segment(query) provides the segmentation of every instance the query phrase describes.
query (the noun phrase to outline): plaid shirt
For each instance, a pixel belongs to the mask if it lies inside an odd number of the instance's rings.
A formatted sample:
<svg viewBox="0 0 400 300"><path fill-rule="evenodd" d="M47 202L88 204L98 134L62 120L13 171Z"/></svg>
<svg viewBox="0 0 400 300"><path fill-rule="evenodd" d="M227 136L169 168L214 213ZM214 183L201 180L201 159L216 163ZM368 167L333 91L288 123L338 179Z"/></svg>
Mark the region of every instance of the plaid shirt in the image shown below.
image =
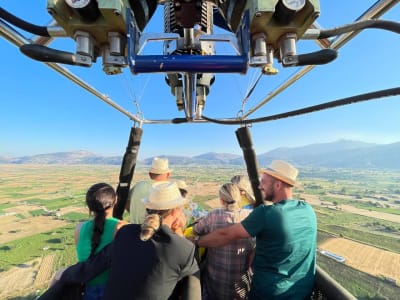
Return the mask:
<svg viewBox="0 0 400 300"><path fill-rule="evenodd" d="M206 266L204 274L202 276L206 292L213 300L226 299L247 299L247 294L250 288L251 275L249 268L249 263L250 255L253 251L255 244L253 238L248 238L235 241L226 246L220 247L208 248L206 258ZM247 209L243 209L234 212L223 209L215 209L206 216L198 221L193 227L193 231L198 235L204 235L216 229L232 225L238 223L249 215L251 210Z"/></svg>

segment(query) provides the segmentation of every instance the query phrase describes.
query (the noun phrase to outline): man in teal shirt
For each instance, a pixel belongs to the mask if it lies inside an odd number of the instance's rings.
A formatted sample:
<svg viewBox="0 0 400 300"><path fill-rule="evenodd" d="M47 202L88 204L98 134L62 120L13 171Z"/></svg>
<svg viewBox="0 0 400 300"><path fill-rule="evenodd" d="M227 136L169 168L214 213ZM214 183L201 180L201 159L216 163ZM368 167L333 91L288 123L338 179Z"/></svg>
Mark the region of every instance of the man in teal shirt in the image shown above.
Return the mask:
<svg viewBox="0 0 400 300"><path fill-rule="evenodd" d="M292 188L297 185L298 170L286 161L274 160L267 169L261 170L262 175L259 187L263 195L264 200L271 201L273 205L261 205L254 209L250 215L240 223L224 228L216 230L209 234L201 237L196 241L200 247L215 247L222 246L240 238L256 237L256 250L253 265L254 274L249 295L249 300L264 299L308 299L312 292L314 281L316 257L316 247L317 227L316 216L311 206L303 201L292 199Z"/></svg>

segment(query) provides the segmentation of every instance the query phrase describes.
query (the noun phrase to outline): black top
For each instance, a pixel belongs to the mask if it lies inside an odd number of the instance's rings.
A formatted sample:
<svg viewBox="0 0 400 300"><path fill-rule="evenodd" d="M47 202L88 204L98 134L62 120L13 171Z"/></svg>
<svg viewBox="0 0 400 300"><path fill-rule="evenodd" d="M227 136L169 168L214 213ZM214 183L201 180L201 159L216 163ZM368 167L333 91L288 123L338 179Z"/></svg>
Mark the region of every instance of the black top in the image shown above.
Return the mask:
<svg viewBox="0 0 400 300"><path fill-rule="evenodd" d="M140 224L129 224L122 227L118 232L113 242L87 261L78 263L66 269L58 282L37 299L43 300L58 299L62 291L75 284L84 283L93 278L104 270L110 268L110 274L105 290L103 300L117 299L164 300L169 298L179 280L190 275L199 275L199 268L195 256L195 247L191 242L175 234L164 224L157 233L149 240L145 242L140 240Z"/></svg>
<svg viewBox="0 0 400 300"><path fill-rule="evenodd" d="M104 299L147 299L151 300L166 299L171 295L178 281L186 276L194 274L199 270L198 265L195 259L195 247L191 242L173 233L167 226L163 225L153 238L145 242L141 241L139 237L140 233L140 225L134 224L130 224L121 228L116 235L114 242L114 247L111 257L111 268L108 282L105 289Z"/></svg>

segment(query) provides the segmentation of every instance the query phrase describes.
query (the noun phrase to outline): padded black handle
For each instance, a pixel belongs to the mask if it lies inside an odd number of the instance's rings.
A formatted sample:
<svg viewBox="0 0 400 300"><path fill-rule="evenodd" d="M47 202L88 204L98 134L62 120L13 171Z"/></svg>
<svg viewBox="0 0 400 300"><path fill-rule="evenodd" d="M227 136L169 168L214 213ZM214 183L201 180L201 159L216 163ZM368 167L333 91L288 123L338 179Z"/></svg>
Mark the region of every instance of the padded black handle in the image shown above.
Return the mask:
<svg viewBox="0 0 400 300"><path fill-rule="evenodd" d="M323 49L319 51L306 54L302 54L297 56L298 61L297 65L299 66L314 65L318 65L325 64L329 63L337 58L338 54L337 50L331 49Z"/></svg>

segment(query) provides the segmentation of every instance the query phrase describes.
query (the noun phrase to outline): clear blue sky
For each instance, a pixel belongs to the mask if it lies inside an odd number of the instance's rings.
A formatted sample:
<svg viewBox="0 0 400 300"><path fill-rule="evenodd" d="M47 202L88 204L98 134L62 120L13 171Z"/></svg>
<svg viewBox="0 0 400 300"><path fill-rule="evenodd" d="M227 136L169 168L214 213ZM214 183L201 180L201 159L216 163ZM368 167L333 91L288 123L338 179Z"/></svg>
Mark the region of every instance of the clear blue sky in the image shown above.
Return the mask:
<svg viewBox="0 0 400 300"><path fill-rule="evenodd" d="M17 156L64 151L85 150L101 155L123 155L133 121L43 64L23 56L16 47L0 38L1 78L0 155ZM314 69L250 117L254 118L283 112L366 92L399 86L400 80L400 36L383 30L369 29L362 32L339 50L339 57L332 63ZM384 144L400 141L400 97L391 97L384 100L372 101L271 122L254 124L251 130L255 149L258 154L280 147L288 147L347 139ZM126 109L135 114L134 94L146 119L183 117L183 113L177 111L174 98L164 80L164 76L159 74L132 75L127 67L122 75L108 76L101 71L101 58L92 68L66 67ZM179 125L145 125L139 159L162 154L191 156L208 152L242 153L235 136L236 126L205 124L183 124ZM218 75L207 99L204 115L214 118L235 117L241 108L243 98L258 70L250 69L246 76L236 74ZM323 28L330 28L350 23L375 2L370 0L338 1L322 0L319 22ZM0 4L4 9L34 24L45 26L51 19L46 10L46 1L2 0ZM276 77L264 76L245 106L245 111L251 108L298 70L294 68L281 69ZM163 32L160 8L145 31ZM400 21L400 3L385 15L383 19ZM74 47L70 39L58 40L50 46L63 50ZM299 54L303 49L318 50L318 46L312 41L301 41L298 46Z"/></svg>

